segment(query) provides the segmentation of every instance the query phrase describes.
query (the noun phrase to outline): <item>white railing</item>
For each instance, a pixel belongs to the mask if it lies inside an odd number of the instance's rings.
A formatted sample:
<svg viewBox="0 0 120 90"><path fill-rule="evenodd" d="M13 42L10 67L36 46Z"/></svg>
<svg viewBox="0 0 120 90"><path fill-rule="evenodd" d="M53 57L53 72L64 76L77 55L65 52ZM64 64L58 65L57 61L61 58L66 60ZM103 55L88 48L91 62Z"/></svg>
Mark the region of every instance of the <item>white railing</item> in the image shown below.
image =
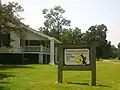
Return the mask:
<svg viewBox="0 0 120 90"><path fill-rule="evenodd" d="M50 49L46 47L42 46L25 46L24 52L44 52L49 53L50 51Z"/></svg>

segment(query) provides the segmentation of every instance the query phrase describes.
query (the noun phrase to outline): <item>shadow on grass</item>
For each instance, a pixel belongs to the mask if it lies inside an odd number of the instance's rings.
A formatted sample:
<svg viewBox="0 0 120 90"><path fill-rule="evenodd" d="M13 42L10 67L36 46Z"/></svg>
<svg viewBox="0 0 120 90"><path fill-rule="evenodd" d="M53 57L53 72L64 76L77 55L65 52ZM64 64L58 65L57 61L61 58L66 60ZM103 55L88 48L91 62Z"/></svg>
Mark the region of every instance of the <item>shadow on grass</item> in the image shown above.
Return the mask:
<svg viewBox="0 0 120 90"><path fill-rule="evenodd" d="M3 64L1 65L0 66L0 70L8 69L15 68L35 68L28 65L13 65Z"/></svg>
<svg viewBox="0 0 120 90"><path fill-rule="evenodd" d="M67 84L71 84L82 85L90 85L87 83L83 83L71 82L67 82Z"/></svg>
<svg viewBox="0 0 120 90"><path fill-rule="evenodd" d="M71 82L67 82L67 84L71 84L82 85L91 86L93 86L88 83L83 83ZM95 86L102 87L107 87L111 88L112 86L100 84L98 84Z"/></svg>
<svg viewBox="0 0 120 90"><path fill-rule="evenodd" d="M111 88L112 86L100 84L96 85L102 87L107 87Z"/></svg>
<svg viewBox="0 0 120 90"><path fill-rule="evenodd" d="M8 73L4 72L0 72L0 80L2 80L5 78L14 77L16 76L14 75L12 75L7 72ZM0 82L1 84L1 81Z"/></svg>
<svg viewBox="0 0 120 90"><path fill-rule="evenodd" d="M0 81L0 84L10 84L11 82Z"/></svg>
<svg viewBox="0 0 120 90"><path fill-rule="evenodd" d="M10 87L8 87L8 83L9 84L12 82L8 82L4 81L5 78L14 77L16 76L11 73L13 72L0 72L0 90L10 90ZM35 68L28 65L12 65L4 64L0 64L0 70L4 71L2 70L4 70L16 68L25 68L31 69Z"/></svg>
<svg viewBox="0 0 120 90"><path fill-rule="evenodd" d="M14 77L16 76L14 75L12 75L8 72L0 72L0 90L10 90L10 89L7 84L10 84L11 82L4 81L5 78Z"/></svg>
<svg viewBox="0 0 120 90"><path fill-rule="evenodd" d="M0 90L9 90L11 89L5 86L0 85Z"/></svg>

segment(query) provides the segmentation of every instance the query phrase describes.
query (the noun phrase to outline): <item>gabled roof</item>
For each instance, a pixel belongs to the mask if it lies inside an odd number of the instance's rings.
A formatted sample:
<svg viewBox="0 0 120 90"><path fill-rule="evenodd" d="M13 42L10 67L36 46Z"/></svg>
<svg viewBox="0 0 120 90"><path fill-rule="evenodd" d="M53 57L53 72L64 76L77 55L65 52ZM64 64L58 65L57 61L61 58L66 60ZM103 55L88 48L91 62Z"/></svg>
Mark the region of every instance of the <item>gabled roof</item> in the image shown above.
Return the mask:
<svg viewBox="0 0 120 90"><path fill-rule="evenodd" d="M58 43L62 43L60 41L53 37L51 37L42 33L40 33L40 32L29 27L28 30L32 31L34 33L46 38L49 40L53 40L57 42Z"/></svg>

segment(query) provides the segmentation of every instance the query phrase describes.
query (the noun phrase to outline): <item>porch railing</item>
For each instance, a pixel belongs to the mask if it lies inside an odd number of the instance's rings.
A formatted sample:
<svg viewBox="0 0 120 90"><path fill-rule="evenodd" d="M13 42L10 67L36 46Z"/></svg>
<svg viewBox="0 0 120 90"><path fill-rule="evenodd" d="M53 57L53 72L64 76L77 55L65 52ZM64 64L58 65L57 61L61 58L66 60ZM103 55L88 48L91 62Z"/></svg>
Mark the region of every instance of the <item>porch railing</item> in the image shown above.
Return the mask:
<svg viewBox="0 0 120 90"><path fill-rule="evenodd" d="M50 49L46 47L42 46L25 46L25 47L24 51L27 52L44 52L49 53L50 51Z"/></svg>

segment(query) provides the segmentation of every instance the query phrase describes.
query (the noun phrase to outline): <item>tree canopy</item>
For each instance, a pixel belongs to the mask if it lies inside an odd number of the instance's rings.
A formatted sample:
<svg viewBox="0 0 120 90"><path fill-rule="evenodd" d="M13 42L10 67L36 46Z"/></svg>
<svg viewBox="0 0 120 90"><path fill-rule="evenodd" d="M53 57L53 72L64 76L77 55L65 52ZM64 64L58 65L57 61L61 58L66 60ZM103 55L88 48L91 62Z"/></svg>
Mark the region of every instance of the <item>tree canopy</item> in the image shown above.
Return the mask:
<svg viewBox="0 0 120 90"><path fill-rule="evenodd" d="M60 6L54 6L53 8L49 9L44 9L43 8L42 13L45 19L44 24L44 26L39 28L40 32L41 32L48 35L56 38L60 40L61 42L66 43L79 43L83 41L90 42L100 42L99 45L98 49L97 47L97 52L96 54L98 59L101 58L105 58L107 59L112 58L116 58L116 57L120 58L120 43L118 44L118 48L117 48L113 45L111 45L111 41L109 41L105 38L107 38L107 32L108 30L106 25L104 24L97 25L93 25L86 30L87 31L83 33L81 29L77 27L73 28L71 28L69 27L71 23L71 21L67 19L63 16L65 12L65 10ZM10 2L7 4L0 5L0 33L5 33L3 32L9 33L10 31L14 31L19 37L23 38L24 36L24 34L27 29L27 25L25 25L20 22L23 18L22 19L19 15L20 12L21 14L24 10L18 3L12 2ZM67 27L68 27L70 28L66 28Z"/></svg>
<svg viewBox="0 0 120 90"><path fill-rule="evenodd" d="M63 15L65 12L65 10L60 6L54 6L53 8L49 9L43 9L42 14L43 14L45 19L44 23L44 27L40 27L40 29L39 30L44 33L48 35L52 36L58 39L60 39L60 36L63 29L62 30L63 26L70 26L71 21L64 18Z"/></svg>
<svg viewBox="0 0 120 90"><path fill-rule="evenodd" d="M24 37L24 32L26 31L27 27L28 26L21 23L21 19L22 19L24 18L20 18L19 13L23 12L25 10L21 7L22 6L17 3L13 2L10 2L7 4L0 5L0 33L6 32L7 33L11 32L9 31L13 31L20 37Z"/></svg>
<svg viewBox="0 0 120 90"><path fill-rule="evenodd" d="M105 24L93 25L87 29L85 33L83 33L81 29L77 27L73 28L66 28L63 26L70 26L71 22L71 21L64 18L63 15L65 12L65 10L60 6L56 6L50 9L44 9L42 12L44 16L45 20L44 25L44 27L41 27L39 28L40 32L41 32L50 36L52 36L60 40L61 42L66 43L79 43L83 41L90 42L99 42L99 47L97 49L97 53L96 53L98 61L99 59L100 58L108 59L110 58L114 58L118 57L118 54L120 57L120 49L118 49L113 45L111 45L111 41L109 41L105 38L107 38L107 32L108 30L106 25ZM120 48L120 44L119 42L118 48Z"/></svg>

